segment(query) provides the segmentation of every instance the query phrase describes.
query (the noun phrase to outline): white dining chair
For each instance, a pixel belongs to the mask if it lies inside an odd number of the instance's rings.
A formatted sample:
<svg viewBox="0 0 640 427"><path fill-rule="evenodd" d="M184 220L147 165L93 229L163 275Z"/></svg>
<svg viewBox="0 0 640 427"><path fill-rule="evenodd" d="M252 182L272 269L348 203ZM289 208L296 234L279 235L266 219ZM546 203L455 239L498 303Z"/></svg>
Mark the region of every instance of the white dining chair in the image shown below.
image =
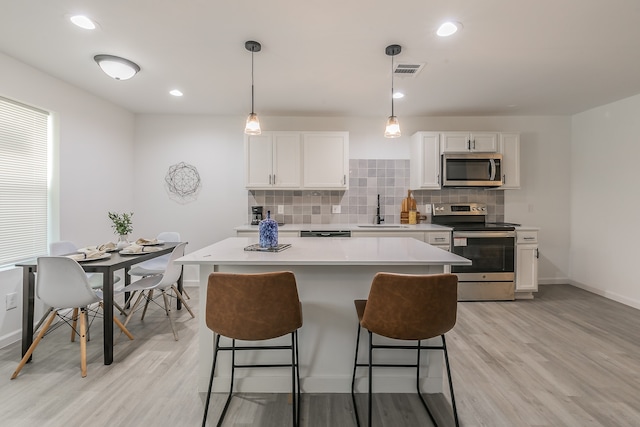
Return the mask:
<svg viewBox="0 0 640 427"><path fill-rule="evenodd" d="M187 243L185 242L176 246L170 255L169 261L165 270L160 274L146 276L135 282L121 289L121 292L129 292L130 296L125 306L129 306L136 293L140 292L124 323L125 327L128 324L137 308L141 302L143 297L146 299L141 319L142 321L146 313L149 302L153 300L153 295L155 290L160 290L164 301L164 307L166 314L169 318L174 337L177 342L178 336L174 323L168 291L173 291L175 295L183 304L193 318L195 317L191 309L182 296L176 286L178 280L182 272L182 265L175 263L176 259L184 255L185 248Z"/></svg>
<svg viewBox="0 0 640 427"><path fill-rule="evenodd" d="M81 369L82 378L87 375L86 351L87 333L87 307L98 302L102 308L102 300L101 291L97 291L92 288L84 271L77 261L63 256L49 256L37 258L37 271L35 293L44 303L54 308L44 325L23 357L11 378L15 379L28 361L34 351L57 316L61 317L67 324L70 320L65 318L68 314L69 309L74 309L71 316L72 336L72 342L77 332L80 337ZM117 317L113 317L114 323L133 341L133 337ZM79 317L80 324L79 330L75 329Z"/></svg>
<svg viewBox="0 0 640 427"><path fill-rule="evenodd" d="M134 276L139 276L143 277L158 274L163 274L165 271L170 258L170 254L165 255L148 260L135 265L129 271L129 275ZM180 233L176 232L162 232L157 235L157 240L167 242L180 242L181 240Z"/></svg>
<svg viewBox="0 0 640 427"><path fill-rule="evenodd" d="M74 243L70 241L57 241L49 244L49 255L54 256L60 256L75 253L78 251L78 247ZM87 276L90 284L93 289L102 289L103 285L103 278L102 273L85 273ZM114 276L114 284L121 280L119 276Z"/></svg>

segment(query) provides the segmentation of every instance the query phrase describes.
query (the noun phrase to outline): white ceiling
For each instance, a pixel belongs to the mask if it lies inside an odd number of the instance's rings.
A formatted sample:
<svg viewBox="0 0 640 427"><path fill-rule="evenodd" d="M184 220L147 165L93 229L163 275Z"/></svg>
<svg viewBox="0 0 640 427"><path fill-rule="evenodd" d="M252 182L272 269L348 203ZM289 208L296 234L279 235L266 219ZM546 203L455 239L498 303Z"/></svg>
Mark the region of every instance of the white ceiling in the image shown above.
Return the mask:
<svg viewBox="0 0 640 427"><path fill-rule="evenodd" d="M514 115L569 115L640 93L640 0L399 0L391 1L369 0L102 0L0 0L0 48L1 52L136 113L243 115L250 111L251 54L243 48L246 40L258 40L263 50L255 55L255 111L261 115L310 116L389 116L390 110L391 58L385 55L385 46L400 43L403 52L393 60L402 63L427 63L416 77L395 78L395 86L407 96L394 102L397 116ZM116 81L104 75L92 59L95 54L114 54L139 63L142 72L129 81ZM438 24L447 19L459 20L465 28L454 36L443 40L434 34ZM74 27L67 19L72 14L86 14L100 24L97 30L89 31ZM172 97L167 92L176 87L186 94L181 98Z"/></svg>

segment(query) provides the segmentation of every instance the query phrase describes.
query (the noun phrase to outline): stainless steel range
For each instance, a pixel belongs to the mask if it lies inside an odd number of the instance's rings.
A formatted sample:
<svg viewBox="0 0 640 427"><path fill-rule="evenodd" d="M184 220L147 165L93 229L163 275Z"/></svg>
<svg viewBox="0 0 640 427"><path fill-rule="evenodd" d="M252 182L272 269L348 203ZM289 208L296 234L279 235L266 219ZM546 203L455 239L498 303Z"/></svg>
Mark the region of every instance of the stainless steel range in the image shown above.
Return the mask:
<svg viewBox="0 0 640 427"><path fill-rule="evenodd" d="M451 266L451 272L459 277L458 291L458 301L509 300L515 300L515 228L517 224L505 223L486 223L487 208L486 204L476 203L462 203L458 204L433 204L433 223L453 227L451 252L471 260L472 266Z"/></svg>

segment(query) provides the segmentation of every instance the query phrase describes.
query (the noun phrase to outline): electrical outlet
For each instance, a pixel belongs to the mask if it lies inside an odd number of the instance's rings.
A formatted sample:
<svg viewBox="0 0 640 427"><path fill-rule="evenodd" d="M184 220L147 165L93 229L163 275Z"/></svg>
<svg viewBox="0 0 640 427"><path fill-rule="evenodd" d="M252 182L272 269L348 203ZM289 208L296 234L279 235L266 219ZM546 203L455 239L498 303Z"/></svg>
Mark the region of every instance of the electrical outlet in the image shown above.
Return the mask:
<svg viewBox="0 0 640 427"><path fill-rule="evenodd" d="M341 205L332 205L332 213L337 214L341 213Z"/></svg>
<svg viewBox="0 0 640 427"><path fill-rule="evenodd" d="M17 300L18 294L14 292L15 293L6 294L6 310L15 309L17 306Z"/></svg>
<svg viewBox="0 0 640 427"><path fill-rule="evenodd" d="M284 214L284 205L278 205L277 208L277 213L280 214Z"/></svg>
<svg viewBox="0 0 640 427"><path fill-rule="evenodd" d="M425 207L425 214L430 214L432 213L432 209L431 204L426 204Z"/></svg>

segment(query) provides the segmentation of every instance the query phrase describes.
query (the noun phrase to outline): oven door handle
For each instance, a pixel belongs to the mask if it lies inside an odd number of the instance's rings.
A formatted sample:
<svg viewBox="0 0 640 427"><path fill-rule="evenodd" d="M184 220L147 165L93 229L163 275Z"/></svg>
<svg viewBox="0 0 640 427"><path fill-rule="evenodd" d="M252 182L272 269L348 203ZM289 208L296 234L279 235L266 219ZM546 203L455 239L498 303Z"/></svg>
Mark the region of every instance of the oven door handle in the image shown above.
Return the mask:
<svg viewBox="0 0 640 427"><path fill-rule="evenodd" d="M511 237L515 238L515 231L477 231L467 232L459 231L455 231L451 234L454 239L458 237L463 238L506 238Z"/></svg>

